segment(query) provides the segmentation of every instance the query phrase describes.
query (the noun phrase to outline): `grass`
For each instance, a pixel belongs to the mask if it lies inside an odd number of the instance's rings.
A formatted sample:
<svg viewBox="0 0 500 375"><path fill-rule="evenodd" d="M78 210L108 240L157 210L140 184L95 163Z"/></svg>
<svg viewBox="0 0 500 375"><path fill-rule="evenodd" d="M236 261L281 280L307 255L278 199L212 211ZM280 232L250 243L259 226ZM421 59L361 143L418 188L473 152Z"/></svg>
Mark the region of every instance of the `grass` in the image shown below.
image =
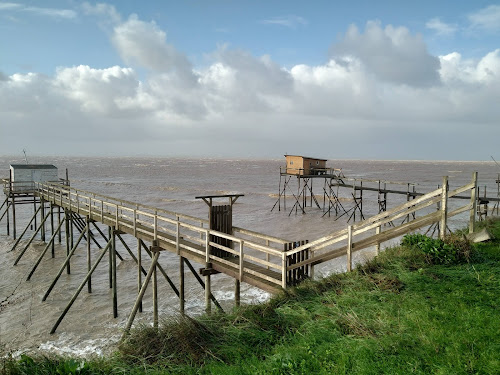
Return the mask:
<svg viewBox="0 0 500 375"><path fill-rule="evenodd" d="M500 262L500 240L460 249L464 255L438 265L429 254L412 245L387 249L378 257L348 274L335 275L317 282L307 282L275 297L266 304L245 307L230 314L215 314L194 319L178 317L174 323L163 323L158 331L147 327L134 328L129 339L122 344L118 353L109 358L84 361L67 358L33 358L25 356L21 360L5 359L0 369L4 374L164 374L387 374L500 374ZM500 239L500 221L490 221L482 224ZM448 242L463 245L456 237Z"/></svg>

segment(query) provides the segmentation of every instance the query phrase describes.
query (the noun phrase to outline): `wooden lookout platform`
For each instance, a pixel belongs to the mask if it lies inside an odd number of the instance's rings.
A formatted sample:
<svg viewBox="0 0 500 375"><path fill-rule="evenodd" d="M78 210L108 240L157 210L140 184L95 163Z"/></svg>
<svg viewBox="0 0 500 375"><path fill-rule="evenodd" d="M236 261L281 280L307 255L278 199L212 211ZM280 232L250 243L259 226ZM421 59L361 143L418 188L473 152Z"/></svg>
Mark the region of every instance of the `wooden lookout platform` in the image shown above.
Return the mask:
<svg viewBox="0 0 500 375"><path fill-rule="evenodd" d="M152 283L154 324L158 325L157 272L161 272L179 298L179 312L184 315L184 265L188 267L205 291L206 310L210 313L212 304L219 306L211 291L211 278L218 273L226 274L235 280L235 304L239 304L240 283L244 282L268 292L275 293L293 286L305 279L313 277L315 266L339 257L347 256L347 270L352 269L352 253L375 245L378 252L381 243L426 226L439 222L441 226L440 236L446 235L446 219L463 212L470 212L469 228L473 231L476 215L477 193L477 172L470 183L450 192L447 177L439 189L419 196L406 203L338 231L332 232L317 240L295 242L232 226L226 213L230 211L230 207L216 208L211 212L211 221L202 219L70 187L67 182L31 182L28 200L36 199L38 204L32 218L11 249L19 252L15 264L21 261L32 240L40 233L47 245L33 264L28 279L33 275L46 253L51 249L57 236L66 233L66 258L44 297L46 299L64 271L69 273L71 258L83 239L86 243L88 272L50 332L54 332L86 285L88 293L92 292L92 275L101 261L108 255L110 279L110 287L113 291L113 313L117 317L117 294L116 259L121 256L118 252L118 243L122 244L138 266L138 290L136 300L131 310L125 330L130 330L137 312L142 310L142 300L147 287ZM161 265L161 255L165 251L177 256L180 278L178 286L174 284ZM0 208L0 221L15 205L16 183L10 179L4 179L5 200ZM38 215L39 224L28 243L21 249L17 249L21 239ZM463 194L468 195L465 205L450 212L447 203L448 199ZM228 199L229 207L240 195L228 196L199 196L212 208L216 199ZM96 243L97 231L106 242L105 246L100 246L97 255L91 253L91 245ZM136 256L123 239L124 235L135 237L137 244ZM152 260L148 270L143 269L141 254L144 249ZM333 170L322 175L339 182L342 178L338 171ZM399 225L385 226L391 222L411 214L411 219ZM204 266L198 274L190 262L195 262ZM109 229L105 235L97 224L103 225ZM440 210L428 209L440 201ZM73 229L78 235L73 237Z"/></svg>

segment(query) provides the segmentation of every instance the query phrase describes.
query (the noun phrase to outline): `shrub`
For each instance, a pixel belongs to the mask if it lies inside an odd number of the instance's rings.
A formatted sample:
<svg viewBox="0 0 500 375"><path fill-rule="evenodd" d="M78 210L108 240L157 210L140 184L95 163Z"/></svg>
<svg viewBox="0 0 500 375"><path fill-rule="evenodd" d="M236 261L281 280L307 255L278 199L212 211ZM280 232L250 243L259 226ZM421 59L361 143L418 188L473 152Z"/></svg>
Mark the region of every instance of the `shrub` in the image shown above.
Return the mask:
<svg viewBox="0 0 500 375"><path fill-rule="evenodd" d="M465 237L458 234L453 234L445 238L445 240L431 238L418 233L405 235L402 240L401 244L410 248L422 251L425 255L426 261L431 264L452 264L465 262L469 262L471 251L471 246L469 242Z"/></svg>

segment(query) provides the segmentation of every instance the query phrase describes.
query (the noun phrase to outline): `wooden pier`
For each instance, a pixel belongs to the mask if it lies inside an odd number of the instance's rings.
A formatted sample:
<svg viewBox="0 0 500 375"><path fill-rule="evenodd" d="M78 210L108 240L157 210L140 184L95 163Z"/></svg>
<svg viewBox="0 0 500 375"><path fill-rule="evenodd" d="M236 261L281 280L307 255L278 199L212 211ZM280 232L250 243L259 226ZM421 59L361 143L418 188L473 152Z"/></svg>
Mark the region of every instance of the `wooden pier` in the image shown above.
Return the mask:
<svg viewBox="0 0 500 375"><path fill-rule="evenodd" d="M315 266L336 258L346 256L346 270L352 270L352 253L373 246L379 251L381 243L415 230L439 223L441 237L445 237L448 218L469 211L469 230L473 232L477 208L477 173L474 173L471 183L449 192L448 181L445 177L441 187L427 194L415 194L410 201L355 224L346 226L343 230L332 232L317 240L295 242L232 226L223 212L231 212L228 208L213 210L211 215L221 215L218 219L206 220L70 187L68 183L33 183L26 199L31 202L34 198L39 204L26 228L18 238L11 251L19 251L15 264L20 261L37 233L43 233L42 240L46 241L46 227L50 226L51 236L45 248L32 266L28 279L32 276L57 237L65 232L67 256L43 299L46 299L64 271L70 272L71 257L85 238L87 255L87 273L50 332L54 332L84 288L92 293L92 275L101 261L108 255L109 269L109 286L113 291L113 315L118 316L116 267L117 257L123 257L117 252L118 242L122 244L137 264L138 291L125 328L126 333L130 329L137 313L141 311L144 294L150 283L153 289L153 325L158 326L157 271L161 272L179 298L179 312L184 315L185 294L184 290L185 264L205 290L205 303L207 312L211 311L211 305L220 306L211 292L211 276L222 272L235 280L235 304L239 304L240 283L244 282L271 293L275 293L293 286L305 279L313 277ZM179 286L175 286L161 265L161 255L164 251L176 255L180 272ZM15 210L16 188L12 181L4 180L5 201L0 209L1 220L9 210ZM31 238L23 249L17 249L21 239L38 215L39 224ZM199 196L212 208L215 199L229 199L229 207L240 196ZM458 196L467 199L466 204L451 211L448 207L447 200ZM123 239L124 234L136 238L137 248L136 256ZM325 174L323 178L347 185L338 173ZM142 249L152 258L149 269L145 270L142 265ZM203 281L190 262L195 262L204 266L199 272L204 277ZM92 242L98 245L99 253L94 258L90 251ZM213 229L213 222L225 222L223 230ZM105 246L99 245L96 232L106 241ZM412 218L395 225L398 218ZM107 235L97 224L108 227ZM72 234L75 229L79 234L78 238ZM439 211L433 208L439 203Z"/></svg>

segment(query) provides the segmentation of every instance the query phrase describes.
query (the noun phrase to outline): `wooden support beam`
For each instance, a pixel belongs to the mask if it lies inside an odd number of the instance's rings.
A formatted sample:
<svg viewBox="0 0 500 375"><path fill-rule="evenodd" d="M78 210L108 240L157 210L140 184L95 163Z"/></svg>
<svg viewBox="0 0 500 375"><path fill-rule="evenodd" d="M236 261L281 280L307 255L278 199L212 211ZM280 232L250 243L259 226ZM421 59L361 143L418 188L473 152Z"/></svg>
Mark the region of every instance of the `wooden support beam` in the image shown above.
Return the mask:
<svg viewBox="0 0 500 375"><path fill-rule="evenodd" d="M78 288L77 290L69 302L53 327L50 332L50 334L54 334L57 328L71 307L77 298L79 294L87 282L89 278L95 270L102 259L111 245L111 241L110 240L104 248L89 272L87 274L85 278ZM43 300L45 300L45 296Z"/></svg>
<svg viewBox="0 0 500 375"><path fill-rule="evenodd" d="M36 231L35 231L30 239L16 259L14 263L14 265L18 265L17 264L20 260L40 230L41 227L38 227ZM43 223L47 220L50 214L49 212L43 219L42 222ZM11 252L13 250L12 248Z"/></svg>
<svg viewBox="0 0 500 375"><path fill-rule="evenodd" d="M29 281L31 277L37 268L41 261L44 256L48 250L53 244L58 232L60 231L63 223L60 223L56 230L52 235L49 241L40 255L33 265L31 270L28 275L26 281Z"/></svg>
<svg viewBox="0 0 500 375"><path fill-rule="evenodd" d="M76 246L73 247L63 263L60 268L56 276L42 299L44 302L56 284L64 270L77 248L83 236L83 231L82 233L78 239Z"/></svg>
<svg viewBox="0 0 500 375"><path fill-rule="evenodd" d="M160 253L159 251L154 253L151 264L143 284L142 285L138 295L131 313L130 312L129 318L126 325L122 339L129 333L136 315L137 311L142 300L150 280L153 274L154 269L158 261Z"/></svg>
<svg viewBox="0 0 500 375"><path fill-rule="evenodd" d="M14 251L17 246L32 223L36 217L38 213L41 209L41 207L39 207L35 212L30 220L23 231L20 236L16 241L13 246L8 252ZM8 208L7 209L8 211Z"/></svg>

